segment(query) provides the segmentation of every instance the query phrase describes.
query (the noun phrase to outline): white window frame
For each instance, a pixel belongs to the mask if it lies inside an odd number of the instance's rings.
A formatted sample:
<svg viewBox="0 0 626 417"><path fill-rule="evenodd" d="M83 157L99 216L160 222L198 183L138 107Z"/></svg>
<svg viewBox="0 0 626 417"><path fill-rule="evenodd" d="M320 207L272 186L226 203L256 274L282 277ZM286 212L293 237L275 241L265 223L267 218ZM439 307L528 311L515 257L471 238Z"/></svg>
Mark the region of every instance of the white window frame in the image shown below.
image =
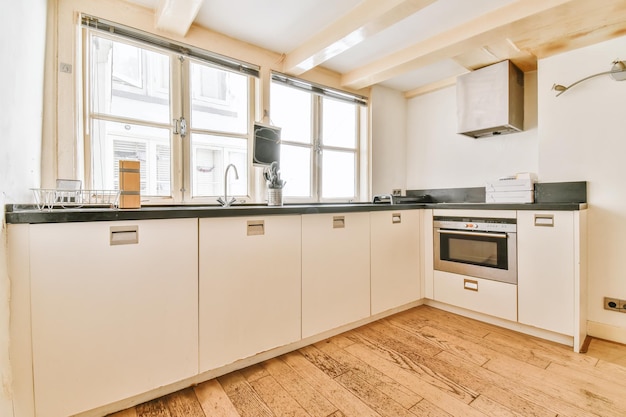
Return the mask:
<svg viewBox="0 0 626 417"><path fill-rule="evenodd" d="M305 197L283 196L285 203L332 203L365 201L369 196L369 158L363 156L367 154L369 138L367 127L368 108L364 97L332 89L313 83L273 72L269 83L287 85L279 80L289 80L295 82L291 87L302 85L301 90L309 90L311 101L312 116L311 114L312 143L291 142L283 138L280 143L290 146L311 149L311 197ZM355 99L356 111L355 119L356 141L354 149L327 145L323 144L322 131L323 114L322 105L324 97L331 99L336 98L341 99L341 96L351 97ZM354 153L355 162L355 181L354 188L355 194L353 198L324 198L322 187L322 154L324 150Z"/></svg>
<svg viewBox="0 0 626 417"><path fill-rule="evenodd" d="M196 59L203 63L203 55L213 56L210 52L191 47L185 50L182 46L177 49L187 51L187 56L160 46L154 46L123 35L112 34L88 27L84 27L82 32L83 56L83 123L84 176L85 184L93 184L91 160L91 119L96 119L122 123L131 123L171 130L171 174L170 178L171 196L167 197L153 196L142 196L142 204L165 204L194 203L215 204L220 196L192 196L191 171L192 151L190 138L192 131L190 125L185 137L175 133L176 125L174 120L182 116L186 121L191 121L191 100L189 63L190 59ZM170 87L170 106L171 110L170 123L166 124L149 122L110 115L96 115L92 113L90 95L90 78L88 73L90 66L90 33L116 41L120 41L146 49L168 54L171 60ZM215 55L218 62L226 62L225 68L212 61L207 61L208 64L228 71L232 68L245 68L241 72L248 77L248 111L247 132L241 134L216 130L194 129L193 133L198 133L224 137L232 137L247 140L247 195L237 195L238 200L248 202L252 200L252 196L259 194L255 187L258 183L254 179L255 171L252 167L252 124L255 111L255 94L258 74L254 76L255 66ZM156 43L169 43L170 41L119 25L123 30L139 33L145 38L153 39ZM220 100L207 99L207 101L220 106ZM142 59L142 72L146 64ZM152 86L145 84L143 90ZM182 77L185 72L189 76ZM229 66L230 61L235 62ZM180 62L181 66L174 63Z"/></svg>

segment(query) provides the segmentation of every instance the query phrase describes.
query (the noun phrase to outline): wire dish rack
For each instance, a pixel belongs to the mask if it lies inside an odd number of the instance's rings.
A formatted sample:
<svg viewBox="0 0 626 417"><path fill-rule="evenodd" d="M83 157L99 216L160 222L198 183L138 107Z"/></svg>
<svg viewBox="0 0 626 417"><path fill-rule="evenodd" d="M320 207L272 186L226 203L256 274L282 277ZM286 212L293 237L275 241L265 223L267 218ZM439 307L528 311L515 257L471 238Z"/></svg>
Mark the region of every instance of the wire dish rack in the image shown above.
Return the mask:
<svg viewBox="0 0 626 417"><path fill-rule="evenodd" d="M103 207L110 208L118 208L119 204L120 190L101 190L51 189L35 188L32 189L37 207L40 210L59 208Z"/></svg>

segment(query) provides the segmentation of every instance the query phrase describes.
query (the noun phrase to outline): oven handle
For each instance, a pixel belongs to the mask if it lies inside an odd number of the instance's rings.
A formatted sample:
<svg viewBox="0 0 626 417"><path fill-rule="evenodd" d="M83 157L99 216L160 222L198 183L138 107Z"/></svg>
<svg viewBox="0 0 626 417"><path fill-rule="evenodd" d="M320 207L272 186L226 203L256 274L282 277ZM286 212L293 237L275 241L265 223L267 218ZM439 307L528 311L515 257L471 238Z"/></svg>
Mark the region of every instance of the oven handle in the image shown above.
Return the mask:
<svg viewBox="0 0 626 417"><path fill-rule="evenodd" d="M482 232L460 231L456 231L440 229L436 229L439 233L448 234L462 235L475 236L485 237L502 238L507 238L509 234L505 233L498 233L488 232L480 233Z"/></svg>

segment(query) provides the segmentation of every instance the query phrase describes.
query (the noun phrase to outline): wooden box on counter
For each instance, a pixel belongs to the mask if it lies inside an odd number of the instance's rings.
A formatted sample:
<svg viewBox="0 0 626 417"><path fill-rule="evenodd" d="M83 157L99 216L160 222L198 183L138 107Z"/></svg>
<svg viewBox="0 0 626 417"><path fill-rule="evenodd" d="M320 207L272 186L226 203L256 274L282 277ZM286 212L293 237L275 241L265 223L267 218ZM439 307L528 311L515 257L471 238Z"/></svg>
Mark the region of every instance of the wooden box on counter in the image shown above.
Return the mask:
<svg viewBox="0 0 626 417"><path fill-rule="evenodd" d="M119 181L120 195L119 208L140 208L141 204L140 187L140 161L124 160L119 160Z"/></svg>

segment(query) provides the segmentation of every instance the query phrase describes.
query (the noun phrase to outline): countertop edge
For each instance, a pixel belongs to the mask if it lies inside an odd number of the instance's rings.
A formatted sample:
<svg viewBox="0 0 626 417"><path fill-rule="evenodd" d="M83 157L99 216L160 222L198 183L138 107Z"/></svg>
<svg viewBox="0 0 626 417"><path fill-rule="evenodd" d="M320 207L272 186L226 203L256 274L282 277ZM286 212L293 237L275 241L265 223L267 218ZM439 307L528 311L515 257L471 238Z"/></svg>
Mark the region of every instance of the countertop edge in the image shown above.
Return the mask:
<svg viewBox="0 0 626 417"><path fill-rule="evenodd" d="M529 203L525 204L503 203L421 203L388 205L384 204L357 203L353 204L328 204L269 206L250 206L242 205L225 208L220 207L176 206L147 206L140 209L55 209L51 210L21 209L10 206L5 213L6 224L30 224L84 222L104 221L149 220L187 218L208 218L275 215L291 215L385 211L396 211L416 209L521 210L574 211L587 209L587 203Z"/></svg>

